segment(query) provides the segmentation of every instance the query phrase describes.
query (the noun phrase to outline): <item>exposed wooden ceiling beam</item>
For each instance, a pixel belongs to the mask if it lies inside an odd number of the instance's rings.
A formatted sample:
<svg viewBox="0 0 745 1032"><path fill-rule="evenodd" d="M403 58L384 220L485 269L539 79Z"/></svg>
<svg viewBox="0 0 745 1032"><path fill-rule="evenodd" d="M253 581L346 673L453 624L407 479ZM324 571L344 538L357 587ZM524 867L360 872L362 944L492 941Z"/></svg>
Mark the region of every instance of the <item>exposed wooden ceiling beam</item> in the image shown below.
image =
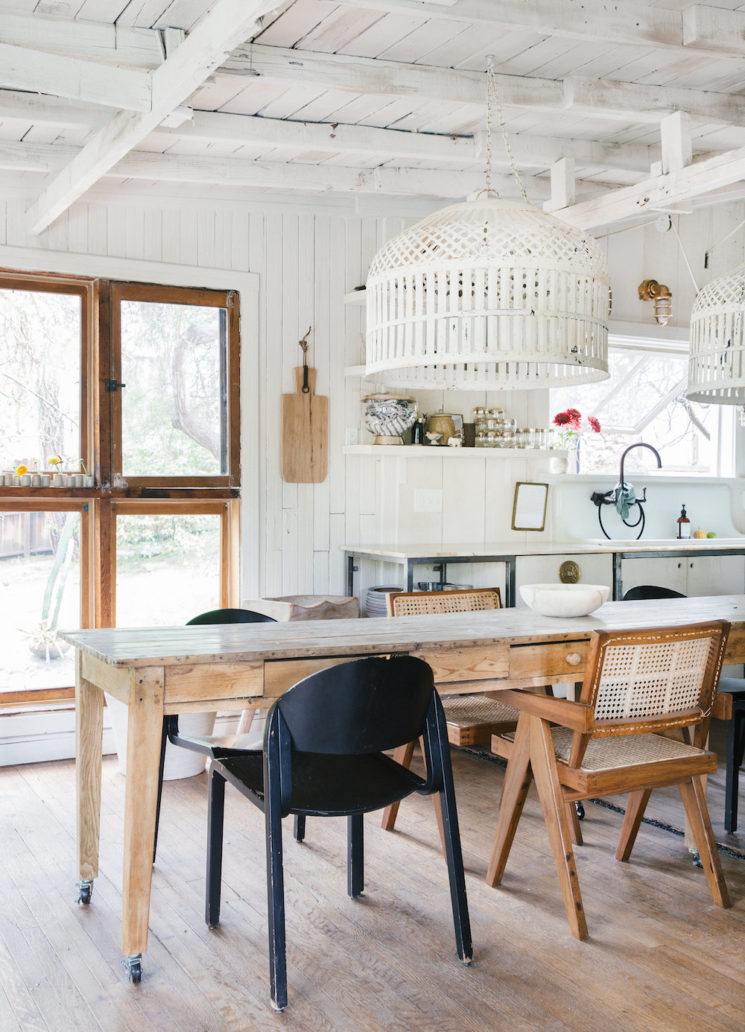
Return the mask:
<svg viewBox="0 0 745 1032"><path fill-rule="evenodd" d="M100 128L110 120L112 113L99 106L48 95L0 89L0 121L9 119L36 124L95 128Z"/></svg>
<svg viewBox="0 0 745 1032"><path fill-rule="evenodd" d="M485 183L481 171L472 172L384 167L378 168L350 168L344 166L248 160L230 157L219 158L134 151L123 158L104 175L137 180L205 184L215 187L244 187L313 192L339 192L450 199L463 197L482 188ZM60 145L0 142L0 170L39 173L56 172L64 161L72 161L80 151L76 148ZM510 175L493 176L494 187L506 196L518 196L518 186ZM528 181L531 196L538 200L548 196L547 180L534 179Z"/></svg>
<svg viewBox="0 0 745 1032"><path fill-rule="evenodd" d="M38 15L25 15L1 11L0 16L0 39L5 43L74 57L84 60L110 61L133 67L157 68L165 57L160 31L154 29L136 28L76 19L49 18Z"/></svg>
<svg viewBox="0 0 745 1032"><path fill-rule="evenodd" d="M158 128L157 133L187 139L231 141L237 145L255 144L336 153L363 152L377 155L380 162L408 157L439 162L461 161L466 165L485 161L485 132L472 136L453 136L351 125L294 121L224 113L195 111L190 121L174 129ZM520 167L547 168L562 157L572 157L579 164L603 166L634 172L648 173L650 166L650 148L642 146L606 146L592 141L515 135L510 140L514 156ZM506 157L498 147L494 160L498 164L506 163Z"/></svg>
<svg viewBox="0 0 745 1032"><path fill-rule="evenodd" d="M392 13L415 13L428 18L456 20L491 26L531 29L543 36L551 35L595 42L664 48L685 48L705 53L745 56L745 14L694 3L682 11L635 2L609 3L604 0L533 0L529 3L519 3L514 0L458 0L447 5L423 0L340 0L344 4Z"/></svg>
<svg viewBox="0 0 745 1032"><path fill-rule="evenodd" d="M257 21L263 14L277 6L276 0L218 0L184 41L160 67L148 74L152 79L151 109L141 113L122 111L115 116L48 185L28 212L32 233L40 233L142 140L175 108L188 98L240 41L245 40L256 29Z"/></svg>
<svg viewBox="0 0 745 1032"><path fill-rule="evenodd" d="M246 78L254 76L361 94L386 94L417 97L463 104L485 105L485 73L358 57L252 44L239 47L216 73L216 78L235 76ZM702 90L654 86L578 78L560 80L500 73L496 76L504 105L547 111L571 111L592 117L617 119L633 123L652 123L677 110L684 110L696 117L728 124L743 124L745 120L745 97Z"/></svg>
<svg viewBox="0 0 745 1032"><path fill-rule="evenodd" d="M76 58L8 44L0 42L0 86L48 94L131 111L147 111L151 104L151 85L148 73L139 70L115 66L96 61L87 61Z"/></svg>
<svg viewBox="0 0 745 1032"><path fill-rule="evenodd" d="M686 166L666 174L651 177L633 186L606 192L603 196L581 202L554 213L560 217L583 229L595 229L627 220L692 199L745 180L745 146Z"/></svg>

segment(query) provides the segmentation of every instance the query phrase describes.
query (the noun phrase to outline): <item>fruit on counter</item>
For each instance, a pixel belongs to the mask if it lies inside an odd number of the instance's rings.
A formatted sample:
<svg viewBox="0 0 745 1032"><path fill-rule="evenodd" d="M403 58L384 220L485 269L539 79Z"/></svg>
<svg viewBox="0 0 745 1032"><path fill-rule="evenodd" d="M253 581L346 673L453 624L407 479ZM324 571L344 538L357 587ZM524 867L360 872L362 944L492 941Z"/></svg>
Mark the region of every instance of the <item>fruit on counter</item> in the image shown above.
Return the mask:
<svg viewBox="0 0 745 1032"><path fill-rule="evenodd" d="M693 534L693 538L698 539L705 539L707 535L702 529L696 529Z"/></svg>
<svg viewBox="0 0 745 1032"><path fill-rule="evenodd" d="M716 538L716 533L712 531L709 531L706 535L707 538L710 539Z"/></svg>

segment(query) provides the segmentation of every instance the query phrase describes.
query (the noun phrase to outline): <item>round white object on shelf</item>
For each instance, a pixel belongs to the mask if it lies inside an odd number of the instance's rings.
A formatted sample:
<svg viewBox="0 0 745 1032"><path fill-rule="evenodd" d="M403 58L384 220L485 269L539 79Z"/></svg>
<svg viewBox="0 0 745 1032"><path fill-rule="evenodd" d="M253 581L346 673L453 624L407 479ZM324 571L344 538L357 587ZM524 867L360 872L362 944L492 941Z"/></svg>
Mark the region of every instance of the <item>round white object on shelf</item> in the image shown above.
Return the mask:
<svg viewBox="0 0 745 1032"><path fill-rule="evenodd" d="M526 605L545 616L554 617L573 617L589 615L607 601L610 595L610 587L603 585L554 583L525 585L520 586L520 593Z"/></svg>

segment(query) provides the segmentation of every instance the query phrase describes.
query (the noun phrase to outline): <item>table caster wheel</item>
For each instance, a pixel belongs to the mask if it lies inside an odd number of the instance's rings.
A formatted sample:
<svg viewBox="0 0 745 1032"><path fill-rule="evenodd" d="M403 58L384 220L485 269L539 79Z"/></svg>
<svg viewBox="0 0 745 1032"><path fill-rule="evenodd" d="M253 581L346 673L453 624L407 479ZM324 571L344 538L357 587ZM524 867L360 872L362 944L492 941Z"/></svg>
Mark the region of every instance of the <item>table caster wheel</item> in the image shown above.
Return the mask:
<svg viewBox="0 0 745 1032"><path fill-rule="evenodd" d="M91 880L82 880L78 885L79 894L77 899L77 903L85 905L90 904L92 895L93 881Z"/></svg>
<svg viewBox="0 0 745 1032"><path fill-rule="evenodd" d="M585 818L585 810L583 805L581 801L577 801L579 802L575 802L575 806L578 819L581 821Z"/></svg>
<svg viewBox="0 0 745 1032"><path fill-rule="evenodd" d="M129 956L124 958L122 962L127 972L128 980L130 983L137 984L141 982L142 973L141 954Z"/></svg>

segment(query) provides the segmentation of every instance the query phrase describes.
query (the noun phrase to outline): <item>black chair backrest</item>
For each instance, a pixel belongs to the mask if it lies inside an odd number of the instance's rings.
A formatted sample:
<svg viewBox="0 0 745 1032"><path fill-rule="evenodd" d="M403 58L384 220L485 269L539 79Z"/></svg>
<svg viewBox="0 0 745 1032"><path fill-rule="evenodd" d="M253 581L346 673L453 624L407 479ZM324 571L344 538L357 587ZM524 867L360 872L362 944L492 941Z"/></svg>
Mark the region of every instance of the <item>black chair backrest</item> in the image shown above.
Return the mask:
<svg viewBox="0 0 745 1032"><path fill-rule="evenodd" d="M434 688L433 672L425 662L413 657L404 656L388 659L376 657L348 662L324 669L299 682L280 697L275 705L288 728L294 749L305 752L340 755L357 755L379 752L416 740L423 732Z"/></svg>
<svg viewBox="0 0 745 1032"><path fill-rule="evenodd" d="M628 590L624 595L623 600L644 600L674 598L683 598L688 597L683 594L672 589L660 586L650 585L638 585Z"/></svg>
<svg viewBox="0 0 745 1032"><path fill-rule="evenodd" d="M187 622L187 625L201 625L247 623L276 622L274 618L251 610L236 608L223 608L209 611L198 615Z"/></svg>

